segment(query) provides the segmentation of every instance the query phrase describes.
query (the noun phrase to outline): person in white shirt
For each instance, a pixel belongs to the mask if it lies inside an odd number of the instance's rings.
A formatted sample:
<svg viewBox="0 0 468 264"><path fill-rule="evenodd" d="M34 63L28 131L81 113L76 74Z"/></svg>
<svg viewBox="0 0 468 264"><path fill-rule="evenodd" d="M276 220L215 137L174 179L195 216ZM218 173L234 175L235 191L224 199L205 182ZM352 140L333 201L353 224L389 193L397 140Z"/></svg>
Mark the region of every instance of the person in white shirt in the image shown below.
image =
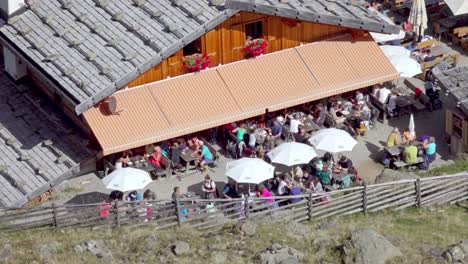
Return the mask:
<svg viewBox="0 0 468 264"><path fill-rule="evenodd" d="M296 115L291 115L289 116L290 120L290 132L296 134L299 132L299 125L301 125L302 124L300 120L300 118L298 114L294 114Z"/></svg>
<svg viewBox="0 0 468 264"><path fill-rule="evenodd" d="M278 189L277 192L279 196L286 195L288 194L288 184L286 180L285 176L284 176L280 178L279 179Z"/></svg>
<svg viewBox="0 0 468 264"><path fill-rule="evenodd" d="M248 144L251 149L255 149L256 143L256 138L257 140L256 136L255 131L254 129L251 129L249 135L249 142Z"/></svg>
<svg viewBox="0 0 468 264"><path fill-rule="evenodd" d="M379 90L380 92L381 87L378 85L374 85L372 89L372 95L375 97L379 96L378 95Z"/></svg>
<svg viewBox="0 0 468 264"><path fill-rule="evenodd" d="M358 104L359 102L364 100L364 96L362 92L359 90L356 91L355 99L355 103Z"/></svg>
<svg viewBox="0 0 468 264"><path fill-rule="evenodd" d="M382 87L378 92L377 97L379 101L383 104L387 103L388 98L391 93L390 89L386 88L388 87Z"/></svg>

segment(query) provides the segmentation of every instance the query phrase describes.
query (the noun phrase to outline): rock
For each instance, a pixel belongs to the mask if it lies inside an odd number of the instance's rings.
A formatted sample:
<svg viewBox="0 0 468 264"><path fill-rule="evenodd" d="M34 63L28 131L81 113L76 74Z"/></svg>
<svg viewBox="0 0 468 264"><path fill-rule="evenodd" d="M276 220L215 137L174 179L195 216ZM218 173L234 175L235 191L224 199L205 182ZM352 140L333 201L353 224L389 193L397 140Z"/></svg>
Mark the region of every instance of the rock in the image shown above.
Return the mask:
<svg viewBox="0 0 468 264"><path fill-rule="evenodd" d="M215 264L222 264L226 263L227 258L227 254L224 252L218 252L216 251L211 254L211 257L212 255L210 263Z"/></svg>
<svg viewBox="0 0 468 264"><path fill-rule="evenodd" d="M251 222L245 222L240 225L240 230L243 235L248 236L254 236L256 232L256 229L257 225Z"/></svg>
<svg viewBox="0 0 468 264"><path fill-rule="evenodd" d="M368 264L383 264L387 261L396 257L402 256L401 251L392 244L384 237L372 229L366 228L362 228L352 232L351 236L351 240L345 241L343 248L345 259L345 263Z"/></svg>
<svg viewBox="0 0 468 264"><path fill-rule="evenodd" d="M175 255L179 256L190 252L190 246L187 242L183 241L178 241L173 247L173 251Z"/></svg>
<svg viewBox="0 0 468 264"><path fill-rule="evenodd" d="M417 175L411 172L403 172L395 170L389 169L384 169L382 173L376 177L375 182L376 183L382 183L407 179L415 179L419 178Z"/></svg>
<svg viewBox="0 0 468 264"><path fill-rule="evenodd" d="M468 239L467 239L465 240L464 240L459 243L459 247L461 248L464 253L465 257L468 257Z"/></svg>
<svg viewBox="0 0 468 264"><path fill-rule="evenodd" d="M320 249L318 250L323 250L334 245L334 241L330 238L326 237L317 237L312 241L312 245L316 248Z"/></svg>
<svg viewBox="0 0 468 264"><path fill-rule="evenodd" d="M464 256L468 257L468 255L465 255L464 249L465 245L462 244L464 244L463 241L458 244L452 246L444 252L442 256L443 256L446 261L450 263L455 263L461 261L466 257Z"/></svg>
<svg viewBox="0 0 468 264"><path fill-rule="evenodd" d="M11 250L12 249L10 244L4 244L0 249L0 262L3 263L12 263L13 261L13 256Z"/></svg>
<svg viewBox="0 0 468 264"><path fill-rule="evenodd" d="M288 233L289 233L292 235L302 237L307 237L311 235L311 233L307 227L299 223L293 222L292 223L288 223L287 226Z"/></svg>
<svg viewBox="0 0 468 264"><path fill-rule="evenodd" d="M74 248L77 253L82 253L86 251L90 252L98 258L111 259L113 258L112 254L104 245L103 241L99 240L98 241L92 240L87 240L76 246Z"/></svg>
<svg viewBox="0 0 468 264"><path fill-rule="evenodd" d="M428 251L424 253L424 255L432 260L436 263L443 263L444 261L443 255L444 251L444 249L439 247L435 247L437 248L432 248L428 250Z"/></svg>
<svg viewBox="0 0 468 264"><path fill-rule="evenodd" d="M298 251L293 248L287 246L283 246L277 243L274 243L268 248L264 250L257 253L255 257L259 260L261 264L290 264L299 263L305 258L304 254Z"/></svg>
<svg viewBox="0 0 468 264"><path fill-rule="evenodd" d="M55 241L54 241L50 243L43 244L34 248L33 250L33 254L37 256L38 258L46 260L47 259L58 253L62 246L61 244Z"/></svg>
<svg viewBox="0 0 468 264"><path fill-rule="evenodd" d="M143 239L145 243L145 251L148 252L149 252L155 249L157 241L157 236L153 234L145 235Z"/></svg>
<svg viewBox="0 0 468 264"><path fill-rule="evenodd" d="M323 230L330 229L336 226L338 222L336 218L332 218L330 219L326 219L321 221L320 224L315 228L318 230Z"/></svg>

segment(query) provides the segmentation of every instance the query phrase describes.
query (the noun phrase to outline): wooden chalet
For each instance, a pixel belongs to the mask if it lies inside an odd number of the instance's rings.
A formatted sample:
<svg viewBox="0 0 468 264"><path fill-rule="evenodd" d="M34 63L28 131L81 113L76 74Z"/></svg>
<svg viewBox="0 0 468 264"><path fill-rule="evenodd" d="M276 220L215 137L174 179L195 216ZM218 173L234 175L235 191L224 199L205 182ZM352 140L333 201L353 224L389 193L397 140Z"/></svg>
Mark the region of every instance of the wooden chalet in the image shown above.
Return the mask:
<svg viewBox="0 0 468 264"><path fill-rule="evenodd" d="M281 3L277 0L161 0L157 1L105 0L44 0L40 1L26 1L24 11L7 18L0 30L0 39L4 49L6 70L13 79L29 78L79 125L94 135L102 148L102 156L262 114L267 110L277 110L398 78L398 74L385 57L368 32L399 33L399 27L387 24L376 14L359 5L357 1L297 0ZM210 60L209 69L189 74L183 64L183 57L196 53L208 54ZM244 49L247 39L254 39L264 37L268 44L264 56L248 60ZM116 103L116 113L112 114L99 107L101 102L111 96Z"/></svg>

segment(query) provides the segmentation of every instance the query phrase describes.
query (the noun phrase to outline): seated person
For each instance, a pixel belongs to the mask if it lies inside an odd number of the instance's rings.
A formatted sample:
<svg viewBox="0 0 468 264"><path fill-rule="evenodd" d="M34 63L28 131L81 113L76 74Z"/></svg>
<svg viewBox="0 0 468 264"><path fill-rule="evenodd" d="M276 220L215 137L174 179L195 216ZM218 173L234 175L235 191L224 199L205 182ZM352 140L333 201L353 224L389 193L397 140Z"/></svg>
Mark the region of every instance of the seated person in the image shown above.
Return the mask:
<svg viewBox="0 0 468 264"><path fill-rule="evenodd" d="M271 131L270 134L273 141L276 142L276 141L281 139L282 132L282 128L283 129L278 120L274 120L272 126L270 128Z"/></svg>
<svg viewBox="0 0 468 264"><path fill-rule="evenodd" d="M236 183L234 180L230 179L229 178L228 182L223 189L223 198L228 199L232 199L239 198L240 196L237 191L236 187Z"/></svg>
<svg viewBox="0 0 468 264"><path fill-rule="evenodd" d="M408 46L407 48L411 53L417 50L417 43L418 42L414 41L409 45Z"/></svg>
<svg viewBox="0 0 468 264"><path fill-rule="evenodd" d="M246 124L241 124L241 125L233 130L232 129L232 133L236 133L237 144L244 140L244 136L246 132L245 125Z"/></svg>
<svg viewBox="0 0 468 264"><path fill-rule="evenodd" d="M430 137L429 140L424 140L423 145L425 155L425 159L428 164L432 163L435 160L436 156L436 148L435 139L434 137Z"/></svg>
<svg viewBox="0 0 468 264"><path fill-rule="evenodd" d="M323 126L324 122L325 122L326 116L325 108L324 108L323 104L320 103L316 105L314 109L314 122L320 126Z"/></svg>
<svg viewBox="0 0 468 264"><path fill-rule="evenodd" d="M162 163L163 156L161 150L162 149L158 146L155 146L153 152L149 158L148 161L149 162L154 166L157 171L160 171L164 169L164 167Z"/></svg>
<svg viewBox="0 0 468 264"><path fill-rule="evenodd" d="M416 138L416 133L415 131L413 137L411 137L410 133L410 129L408 128L406 128L402 135L401 139L401 143L404 144L410 143L408 142L412 140L414 140L412 141L416 140L417 136Z"/></svg>
<svg viewBox="0 0 468 264"><path fill-rule="evenodd" d="M342 171L346 172L350 174L354 174L353 164L352 161L345 156L343 155L338 162L338 169Z"/></svg>
<svg viewBox="0 0 468 264"><path fill-rule="evenodd" d="M125 151L121 154L123 155L116 161L115 166L116 169L124 167L128 167L131 161L130 157L132 156L132 152L130 151Z"/></svg>
<svg viewBox="0 0 468 264"><path fill-rule="evenodd" d="M299 114L295 114L293 115L289 115L290 121L290 132L294 134L300 133L299 132L299 126L302 125L303 125L300 119L300 118Z"/></svg>
<svg viewBox="0 0 468 264"><path fill-rule="evenodd" d="M386 143L387 147L392 147L396 145L400 145L398 134L399 133L399 129L396 127L394 127L393 130L389 136Z"/></svg>
<svg viewBox="0 0 468 264"><path fill-rule="evenodd" d="M320 180L320 182L324 185L330 185L332 184L332 180L331 171L328 166L329 165L324 165L321 170L317 170L316 175Z"/></svg>
<svg viewBox="0 0 468 264"><path fill-rule="evenodd" d="M175 167L179 169L183 167L181 164L180 157L180 155L182 151L179 146L179 143L176 141L174 141L171 146L170 149L170 155L169 153L170 159L173 163Z"/></svg>
<svg viewBox="0 0 468 264"><path fill-rule="evenodd" d="M347 119L341 115L340 110L340 105L336 103L333 103L329 111L329 112L333 119L337 124L341 124Z"/></svg>
<svg viewBox="0 0 468 264"><path fill-rule="evenodd" d="M301 127L299 129L299 133L295 134L293 134L294 141L300 143L305 143L307 142L307 138L305 129Z"/></svg>
<svg viewBox="0 0 468 264"><path fill-rule="evenodd" d="M414 141L410 140L412 141L409 141L408 146L406 146L403 153L405 163L412 164L417 162L418 147L414 146Z"/></svg>
<svg viewBox="0 0 468 264"><path fill-rule="evenodd" d="M297 195L301 195L302 193L302 191L300 185L295 181L294 180L291 184L290 193L290 195L296 196ZM300 202L303 199L301 198L292 198L290 201L292 204Z"/></svg>
<svg viewBox="0 0 468 264"><path fill-rule="evenodd" d="M133 191L129 193L126 198L127 201L137 201L141 200L141 194L136 191Z"/></svg>
<svg viewBox="0 0 468 264"><path fill-rule="evenodd" d="M203 141L198 141L198 142L200 149L199 165L203 170L205 165L211 163L213 160L213 155L210 151L207 146L205 146ZM194 154L196 154L195 152Z"/></svg>
<svg viewBox="0 0 468 264"><path fill-rule="evenodd" d="M423 62L428 62L433 61L437 58L433 56L430 50L429 49L424 57Z"/></svg>

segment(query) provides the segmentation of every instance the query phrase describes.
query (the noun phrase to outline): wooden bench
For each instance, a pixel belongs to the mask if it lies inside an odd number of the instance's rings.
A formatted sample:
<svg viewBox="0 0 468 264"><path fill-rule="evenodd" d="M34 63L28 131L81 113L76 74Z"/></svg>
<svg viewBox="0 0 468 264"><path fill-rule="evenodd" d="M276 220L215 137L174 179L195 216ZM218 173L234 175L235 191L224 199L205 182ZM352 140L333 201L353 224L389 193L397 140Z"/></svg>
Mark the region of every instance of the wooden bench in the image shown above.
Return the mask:
<svg viewBox="0 0 468 264"><path fill-rule="evenodd" d="M401 161L403 160L393 162L393 166L397 169L399 169L412 166L417 166L422 163L424 162L424 158L420 157L418 157L416 162L414 163L406 163L405 161Z"/></svg>
<svg viewBox="0 0 468 264"><path fill-rule="evenodd" d="M379 110L379 115L382 114L382 122L385 123L386 121L387 111L385 105L381 103L378 99L371 94L369 96L370 101L373 106Z"/></svg>
<svg viewBox="0 0 468 264"><path fill-rule="evenodd" d="M168 158L162 154L161 163L165 168L165 169L160 171L156 171L156 170L151 172L152 175L156 176L156 178L166 177L166 179L170 179L171 178L174 165L172 161Z"/></svg>
<svg viewBox="0 0 468 264"><path fill-rule="evenodd" d="M424 108L425 109L429 109L427 110L432 111L432 105L430 101L430 99L425 93L421 93L420 97L419 97L417 102L419 102ZM405 79L404 83L411 91L415 92L417 85L411 78L406 78L408 79ZM423 110L419 104L417 104L419 105L414 107L419 111L421 111L419 109L420 107L422 111Z"/></svg>
<svg viewBox="0 0 468 264"><path fill-rule="evenodd" d="M422 50L422 49L430 47L436 44L436 39L432 39L418 43L417 44L416 48L420 50Z"/></svg>

